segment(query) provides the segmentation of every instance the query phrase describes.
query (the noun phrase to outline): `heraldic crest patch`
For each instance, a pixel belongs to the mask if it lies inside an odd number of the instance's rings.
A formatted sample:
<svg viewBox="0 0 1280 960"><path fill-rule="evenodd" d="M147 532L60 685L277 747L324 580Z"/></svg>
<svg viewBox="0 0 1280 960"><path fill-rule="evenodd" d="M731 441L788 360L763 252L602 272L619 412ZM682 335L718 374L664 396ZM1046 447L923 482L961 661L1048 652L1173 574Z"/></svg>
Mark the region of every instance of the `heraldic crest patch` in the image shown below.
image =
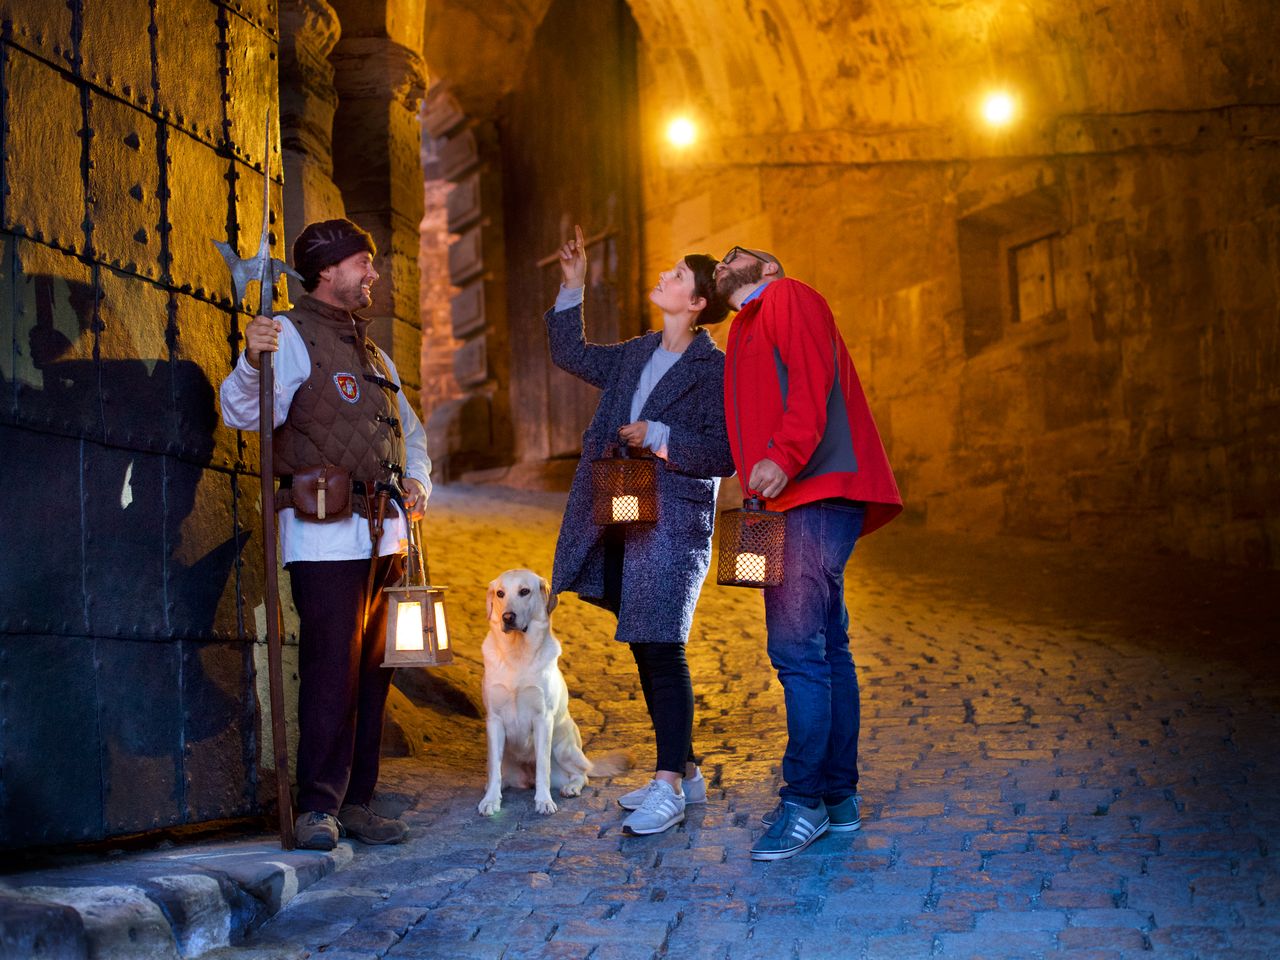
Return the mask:
<svg viewBox="0 0 1280 960"><path fill-rule="evenodd" d="M338 372L333 375L333 380L343 399L348 402L354 404L359 401L360 395L359 382L355 375L347 372Z"/></svg>

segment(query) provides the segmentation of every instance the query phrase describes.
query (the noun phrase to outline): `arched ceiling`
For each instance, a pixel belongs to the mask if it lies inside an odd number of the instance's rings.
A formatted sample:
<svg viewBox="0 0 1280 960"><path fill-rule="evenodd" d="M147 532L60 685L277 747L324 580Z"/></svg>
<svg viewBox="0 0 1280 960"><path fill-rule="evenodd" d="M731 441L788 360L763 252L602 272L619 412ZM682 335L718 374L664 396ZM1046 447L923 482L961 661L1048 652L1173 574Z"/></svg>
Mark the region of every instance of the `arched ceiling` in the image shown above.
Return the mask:
<svg viewBox="0 0 1280 960"><path fill-rule="evenodd" d="M698 110L716 138L840 131L876 133L942 128L969 121L982 94L996 84L1009 86L1036 115L1108 114L1213 108L1232 104L1280 102L1280 75L1274 38L1280 34L1280 4L1264 0L855 0L628 0L641 34L649 97ZM433 80L442 79L469 114L482 117L519 82L535 32L552 0L425 0L424 53Z"/></svg>

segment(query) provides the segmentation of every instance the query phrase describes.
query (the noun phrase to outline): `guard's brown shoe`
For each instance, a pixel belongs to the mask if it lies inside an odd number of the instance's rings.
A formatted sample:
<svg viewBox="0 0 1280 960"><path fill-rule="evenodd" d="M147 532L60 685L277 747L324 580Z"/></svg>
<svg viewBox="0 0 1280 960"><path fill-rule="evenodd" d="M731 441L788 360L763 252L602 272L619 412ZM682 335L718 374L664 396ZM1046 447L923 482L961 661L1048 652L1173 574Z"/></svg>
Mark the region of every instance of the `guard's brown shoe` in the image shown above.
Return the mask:
<svg viewBox="0 0 1280 960"><path fill-rule="evenodd" d="M333 815L315 811L304 813L298 816L295 823L295 838L297 846L304 849L331 851L337 846L340 828L338 821Z"/></svg>
<svg viewBox="0 0 1280 960"><path fill-rule="evenodd" d="M338 819L346 835L368 844L397 844L407 839L408 833L407 823L399 819L384 817L374 812L365 804L356 805L350 804L343 806L339 812Z"/></svg>

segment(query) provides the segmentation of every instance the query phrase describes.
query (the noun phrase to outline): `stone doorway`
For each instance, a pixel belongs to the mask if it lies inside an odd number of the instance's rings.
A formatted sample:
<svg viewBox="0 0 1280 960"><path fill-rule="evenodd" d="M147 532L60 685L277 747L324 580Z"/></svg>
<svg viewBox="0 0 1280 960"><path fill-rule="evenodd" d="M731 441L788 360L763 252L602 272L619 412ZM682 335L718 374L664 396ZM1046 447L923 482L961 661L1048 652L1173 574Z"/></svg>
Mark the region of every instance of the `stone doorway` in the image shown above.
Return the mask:
<svg viewBox="0 0 1280 960"><path fill-rule="evenodd" d="M432 451L441 475L452 479L476 473L521 484L566 485L599 392L551 365L542 315L554 302L561 278L555 252L579 222L586 232L591 263L585 309L588 340L616 343L645 329L639 278L643 246L637 64L638 30L625 0L585 4L559 0L551 5L536 31L517 85L497 103L491 122L471 123L438 87L427 100L425 128L439 151L438 175L454 183L448 198L448 229L458 235L449 252L449 277L459 291L451 300L451 337L429 336L427 350L454 349L452 369L463 395L440 404L430 415ZM424 386L429 363L439 372L439 358L424 362Z"/></svg>

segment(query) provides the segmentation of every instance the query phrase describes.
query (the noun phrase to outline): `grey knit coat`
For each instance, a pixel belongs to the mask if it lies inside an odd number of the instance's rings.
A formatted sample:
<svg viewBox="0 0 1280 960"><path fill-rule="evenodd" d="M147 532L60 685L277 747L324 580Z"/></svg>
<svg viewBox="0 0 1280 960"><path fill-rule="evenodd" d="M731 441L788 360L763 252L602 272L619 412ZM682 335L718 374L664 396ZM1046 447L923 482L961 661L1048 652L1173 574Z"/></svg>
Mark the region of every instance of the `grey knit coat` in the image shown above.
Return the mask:
<svg viewBox="0 0 1280 960"><path fill-rule="evenodd" d="M726 433L723 403L724 356L705 331L700 331L679 359L658 382L642 408L639 419L665 422L670 428L667 462L658 461L658 522L626 525L621 601L615 638L621 642L686 642L697 600L709 567L718 477L732 475L734 468ZM576 469L558 539L553 569L552 592L576 592L584 600L613 609L603 598L605 558L604 529L592 522L590 463L618 441L617 430L630 422L630 406L643 368L662 341L657 331L619 344L601 345L585 342L581 306L546 314L552 362L603 391L594 416L583 437L583 454Z"/></svg>

